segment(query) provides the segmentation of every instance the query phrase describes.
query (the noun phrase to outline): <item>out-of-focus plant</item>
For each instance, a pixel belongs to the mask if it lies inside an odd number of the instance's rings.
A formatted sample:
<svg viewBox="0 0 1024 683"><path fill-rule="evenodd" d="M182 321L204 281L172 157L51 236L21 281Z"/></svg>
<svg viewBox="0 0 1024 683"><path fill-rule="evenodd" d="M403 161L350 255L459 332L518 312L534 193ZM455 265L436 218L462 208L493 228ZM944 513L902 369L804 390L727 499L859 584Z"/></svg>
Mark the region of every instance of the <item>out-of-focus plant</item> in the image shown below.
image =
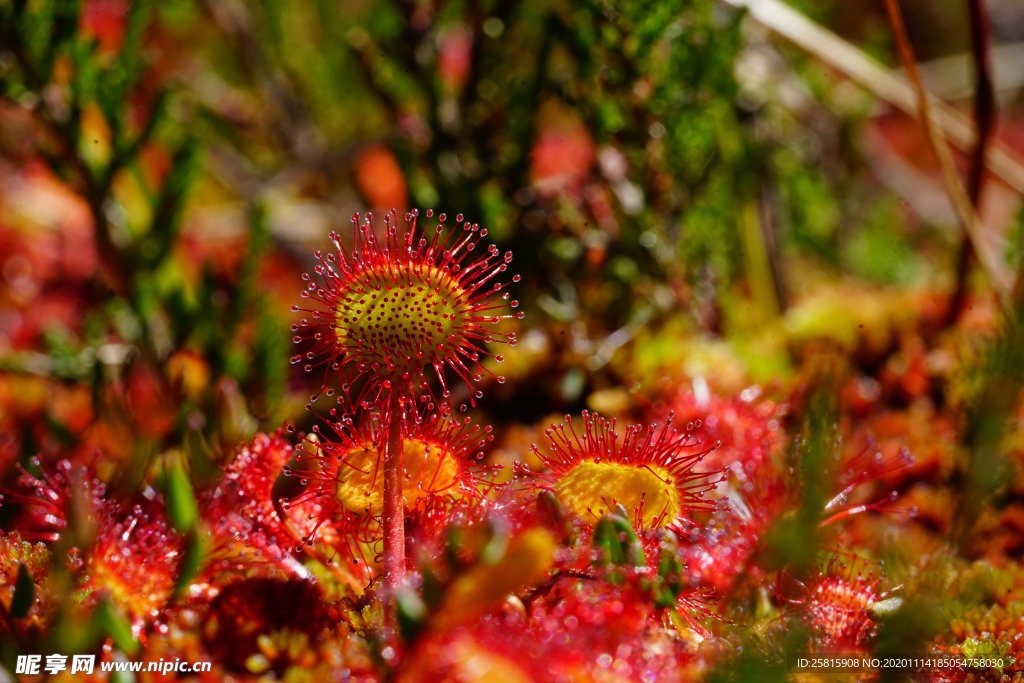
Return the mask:
<svg viewBox="0 0 1024 683"><path fill-rule="evenodd" d="M100 10L77 2L5 3L0 6L0 48L6 56L0 69L0 87L11 117L24 118L25 139L17 141L17 153L28 159L39 159L85 203L101 271L91 281L73 329L59 334L63 348L51 347L56 361L41 366L20 350L6 351L1 362L5 371L34 373L93 387L95 422L110 422L147 435L136 447L135 477L141 476L149 458L173 444L184 445L202 463L256 427L249 414L279 419L285 376L280 364L286 353L285 336L273 322L260 291L260 261L269 241L264 211L253 205L250 215L251 232L238 270L226 279L206 264L198 264L199 277L191 276L182 259L180 233L188 204L188 191L201 167L200 143L186 122L189 115L174 84L163 80L165 66L156 47L165 36L160 5L146 2L127 3L124 15L105 23L91 16ZM74 362L57 363L60 354Z"/></svg>

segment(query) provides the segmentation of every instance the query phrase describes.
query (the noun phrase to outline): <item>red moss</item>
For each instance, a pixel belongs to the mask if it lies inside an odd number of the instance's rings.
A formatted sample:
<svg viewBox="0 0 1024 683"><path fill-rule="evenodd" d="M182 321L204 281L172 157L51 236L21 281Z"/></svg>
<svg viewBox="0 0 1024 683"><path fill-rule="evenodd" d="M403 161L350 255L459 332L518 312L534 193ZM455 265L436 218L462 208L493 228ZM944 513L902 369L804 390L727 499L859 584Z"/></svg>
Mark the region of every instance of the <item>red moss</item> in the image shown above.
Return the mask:
<svg viewBox="0 0 1024 683"><path fill-rule="evenodd" d="M53 543L60 539L76 504L86 516L92 515L103 505L106 498L106 485L96 477L92 468L85 465L74 466L70 460L64 459L51 466L45 465L39 457L31 458L30 464L39 472L38 476L19 466L20 473L16 489L6 490L0 496L0 504L20 508L12 526L27 540Z"/></svg>
<svg viewBox="0 0 1024 683"><path fill-rule="evenodd" d="M90 603L105 595L127 613L137 636L143 626L156 620L172 595L177 580L179 564L184 550L183 539L172 529L161 504L151 501L139 503L125 510L111 501L102 507L97 519L98 535L88 553L85 566L86 577L83 586Z"/></svg>
<svg viewBox="0 0 1024 683"><path fill-rule="evenodd" d="M858 652L866 649L878 628L871 611L874 604L885 597L880 588L879 579L864 562L854 558L848 562L839 555L834 555L808 586L804 600L804 613L817 649L823 652Z"/></svg>
<svg viewBox="0 0 1024 683"><path fill-rule="evenodd" d="M201 496L201 512L213 540L212 560L205 573L215 577L220 571L247 568L266 563L292 576L305 577L308 573L292 554L299 538L279 512L280 505L274 494L275 484L294 452L294 447L280 431L273 434L258 434L238 451L231 463L226 467L222 480L211 490Z"/></svg>
<svg viewBox="0 0 1024 683"><path fill-rule="evenodd" d="M73 522L76 533L69 539L76 544L68 553L69 568L79 576L83 600L92 605L102 597L108 597L128 615L137 634L143 626L156 620L172 594L177 579L179 562L183 552L183 539L171 527L160 497L149 488L147 495L134 502L126 502L113 497L88 466L73 466L67 459L47 468L36 458L32 464L41 471L39 477L23 470L19 483L22 490L4 493L6 501L21 505L22 512L15 524L28 539L52 542L60 540Z"/></svg>
<svg viewBox="0 0 1024 683"><path fill-rule="evenodd" d="M620 586L597 580L566 577L556 580L547 592L529 599L525 605L514 599L504 608L469 625L423 640L409 655L397 675L400 681L470 680L533 681L643 680L684 680L687 665L696 660L692 646L666 624L665 610L658 608L634 580Z"/></svg>

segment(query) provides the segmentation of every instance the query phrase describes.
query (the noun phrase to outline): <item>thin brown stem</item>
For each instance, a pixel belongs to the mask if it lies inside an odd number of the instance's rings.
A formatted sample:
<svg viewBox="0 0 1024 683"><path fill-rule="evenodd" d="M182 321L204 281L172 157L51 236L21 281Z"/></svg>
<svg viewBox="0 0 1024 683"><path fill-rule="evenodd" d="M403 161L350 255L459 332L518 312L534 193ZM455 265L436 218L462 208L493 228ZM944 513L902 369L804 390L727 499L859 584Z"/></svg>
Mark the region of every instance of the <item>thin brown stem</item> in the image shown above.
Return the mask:
<svg viewBox="0 0 1024 683"><path fill-rule="evenodd" d="M780 0L721 0L727 4L748 9L751 18L806 51L824 64L829 65L877 97L904 112L914 116L920 116L919 98L915 92L916 88L885 68L854 45L818 25ZM935 97L929 97L928 116L941 135L961 150L969 153L975 147L976 133L971 119ZM986 159L989 172L1000 178L1019 193L1024 192L1024 164L1007 146L996 139L992 140Z"/></svg>
<svg viewBox="0 0 1024 683"><path fill-rule="evenodd" d="M387 585L393 590L401 586L405 576L405 543L403 481L404 477L404 446L402 436L402 426L400 392L392 386L389 409L387 416L387 442L384 454L383 525L384 539L384 567Z"/></svg>
<svg viewBox="0 0 1024 683"><path fill-rule="evenodd" d="M975 206L979 205L982 194L987 152L996 128L996 119L997 115L994 84L992 74L990 27L988 21L986 0L968 0L976 85L974 104L974 115L978 138L972 156L972 163L967 185L968 194Z"/></svg>
<svg viewBox="0 0 1024 683"><path fill-rule="evenodd" d="M971 159L971 164L967 181L967 194L975 211L980 211L988 151L996 126L997 116L992 72L990 31L985 0L968 0L971 46L976 83L973 110L977 136ZM967 292L967 279L974 259L974 253L969 239L965 235L960 245L953 293L948 311L947 322L952 323L957 319L965 304Z"/></svg>
<svg viewBox="0 0 1024 683"><path fill-rule="evenodd" d="M945 188L958 218L980 263L996 291L1005 310L1009 310L1009 297L1012 286L1012 277L996 252L986 243L978 216L956 172L951 152L942 131L935 124L931 112L931 102L920 77L913 48L897 0L884 0L901 59L917 98L917 113L932 151L939 163Z"/></svg>

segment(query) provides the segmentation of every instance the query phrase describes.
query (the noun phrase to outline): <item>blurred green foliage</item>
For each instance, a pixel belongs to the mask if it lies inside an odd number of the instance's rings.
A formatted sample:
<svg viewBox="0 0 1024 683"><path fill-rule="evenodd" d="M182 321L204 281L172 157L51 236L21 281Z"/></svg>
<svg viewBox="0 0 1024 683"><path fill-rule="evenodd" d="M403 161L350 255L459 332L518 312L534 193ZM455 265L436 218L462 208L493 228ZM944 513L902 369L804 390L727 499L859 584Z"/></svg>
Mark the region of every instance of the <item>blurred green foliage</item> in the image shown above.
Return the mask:
<svg viewBox="0 0 1024 683"><path fill-rule="evenodd" d="M201 359L211 377L200 392L193 392L176 406L173 433L140 451L144 460L179 442L191 447L204 442L201 460L212 458L210 435L227 448L252 430L243 417L231 424L221 418L230 394L243 394L250 399L243 411L256 413L270 425L280 421L287 352L286 331L263 303L258 270L269 238L261 207L250 206L249 235L241 268L232 281L222 281L204 264L197 281L188 278L182 259L180 233L188 208L189 193L203 164L200 151L204 143L181 116L184 96L178 84L162 81L150 41L175 12L174 3L133 2L126 5L123 36L113 52L79 29L83 5L79 2L0 3L0 42L11 58L0 71L0 94L28 109L40 127L36 153L87 202L102 273L93 307L84 312L84 335L77 340L54 329L48 336L54 376L73 381L93 383L98 413L116 411L102 385L129 379L135 366L155 370L158 395L170 401L169 358L185 350ZM163 151L168 171L154 184L145 169L147 152ZM103 355L111 338L126 346L128 352L116 360ZM206 436L189 439L190 431ZM9 366L18 370L17 356Z"/></svg>

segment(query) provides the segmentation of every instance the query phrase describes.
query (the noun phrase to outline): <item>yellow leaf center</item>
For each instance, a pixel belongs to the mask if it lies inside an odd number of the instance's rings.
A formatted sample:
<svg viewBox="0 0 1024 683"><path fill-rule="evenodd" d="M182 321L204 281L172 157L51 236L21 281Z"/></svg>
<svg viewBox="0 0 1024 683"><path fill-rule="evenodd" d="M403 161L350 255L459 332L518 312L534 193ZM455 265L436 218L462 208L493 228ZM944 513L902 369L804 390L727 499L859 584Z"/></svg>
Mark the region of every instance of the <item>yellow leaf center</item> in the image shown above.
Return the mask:
<svg viewBox="0 0 1024 683"><path fill-rule="evenodd" d="M452 334L462 327L466 315L462 304L466 297L465 293L452 278L436 268L426 266L407 275L398 276L397 281L382 276L376 286L350 290L342 297L337 310L336 331L339 340L359 362L377 366L381 374L414 372L443 356Z"/></svg>
<svg viewBox="0 0 1024 683"><path fill-rule="evenodd" d="M654 465L639 467L621 463L582 461L561 477L555 487L555 493L574 515L585 520L591 520L608 512L616 504L621 504L632 516L638 512L641 529L646 530L667 525L678 516L681 510L679 495L668 473L664 468Z"/></svg>
<svg viewBox="0 0 1024 683"><path fill-rule="evenodd" d="M403 482L403 494L406 506L411 506L418 500L452 489L458 482L459 473L455 455L438 445L415 439L405 440L404 449L405 476ZM383 511L383 458L373 445L351 450L340 465L336 490L336 498L346 508L354 512L378 515Z"/></svg>

